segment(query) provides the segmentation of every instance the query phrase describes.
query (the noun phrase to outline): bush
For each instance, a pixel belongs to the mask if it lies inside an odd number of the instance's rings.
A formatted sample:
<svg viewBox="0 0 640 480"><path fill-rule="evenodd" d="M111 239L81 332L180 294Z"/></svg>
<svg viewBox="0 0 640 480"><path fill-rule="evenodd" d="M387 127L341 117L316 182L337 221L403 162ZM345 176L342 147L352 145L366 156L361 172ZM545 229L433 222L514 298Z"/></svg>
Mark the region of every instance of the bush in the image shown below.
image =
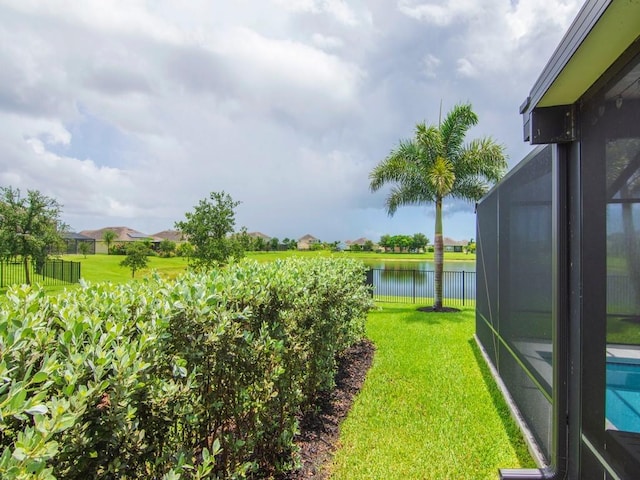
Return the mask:
<svg viewBox="0 0 640 480"><path fill-rule="evenodd" d="M109 249L109 254L114 255L126 255L127 245L127 244L123 242L119 242L112 245Z"/></svg>
<svg viewBox="0 0 640 480"><path fill-rule="evenodd" d="M352 260L319 258L310 260L292 259L266 264L248 262L203 274L189 273L174 281L156 279L124 285L96 284L50 298L43 291L24 287L10 289L0 311L0 379L0 413L5 422L0 433L0 477L5 478L183 478L202 478L209 473L222 478L260 478L286 471L296 464L294 441L299 413L313 408L316 397L334 386L336 355L362 337L371 295L364 283L364 266Z"/></svg>

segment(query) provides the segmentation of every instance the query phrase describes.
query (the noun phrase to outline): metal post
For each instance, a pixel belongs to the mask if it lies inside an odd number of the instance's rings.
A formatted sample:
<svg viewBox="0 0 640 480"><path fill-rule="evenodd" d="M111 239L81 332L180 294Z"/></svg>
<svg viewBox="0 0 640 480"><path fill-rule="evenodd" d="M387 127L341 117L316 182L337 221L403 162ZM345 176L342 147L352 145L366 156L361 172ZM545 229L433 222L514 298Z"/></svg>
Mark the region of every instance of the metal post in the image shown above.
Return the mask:
<svg viewBox="0 0 640 480"><path fill-rule="evenodd" d="M413 302L415 305L416 301L416 271L415 268L412 272L413 282L412 280L413 294Z"/></svg>
<svg viewBox="0 0 640 480"><path fill-rule="evenodd" d="M462 271L462 305L465 306L465 280L466 272L464 271Z"/></svg>

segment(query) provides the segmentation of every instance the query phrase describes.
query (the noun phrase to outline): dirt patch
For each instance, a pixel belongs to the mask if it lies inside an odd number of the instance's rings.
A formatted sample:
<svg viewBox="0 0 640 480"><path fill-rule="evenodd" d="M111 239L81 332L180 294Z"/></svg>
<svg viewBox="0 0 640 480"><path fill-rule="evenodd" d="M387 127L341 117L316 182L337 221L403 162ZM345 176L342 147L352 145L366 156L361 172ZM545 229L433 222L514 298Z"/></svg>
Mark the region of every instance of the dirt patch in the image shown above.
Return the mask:
<svg viewBox="0 0 640 480"><path fill-rule="evenodd" d="M360 390L364 382L368 370L372 364L375 348L372 342L366 339L354 345L339 358L338 371L336 379L336 389L319 400L319 413L303 418L300 423L301 432L298 436L296 442L300 449L302 467L298 470L285 475L281 480L323 480L327 478L326 468L331 460L336 448L339 435L339 426L350 410L355 396Z"/></svg>

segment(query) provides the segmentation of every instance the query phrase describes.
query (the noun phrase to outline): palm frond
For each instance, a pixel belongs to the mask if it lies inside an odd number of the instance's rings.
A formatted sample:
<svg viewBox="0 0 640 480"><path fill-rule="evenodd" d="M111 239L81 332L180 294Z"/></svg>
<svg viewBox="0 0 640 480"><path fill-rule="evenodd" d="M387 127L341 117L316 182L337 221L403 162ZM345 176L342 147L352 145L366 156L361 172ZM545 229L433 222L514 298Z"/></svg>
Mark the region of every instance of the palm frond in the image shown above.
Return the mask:
<svg viewBox="0 0 640 480"><path fill-rule="evenodd" d="M444 144L445 156L452 161L456 160L461 149L462 149L465 136L469 129L478 123L478 116L473 112L471 104L457 104L447 115L439 128Z"/></svg>
<svg viewBox="0 0 640 480"><path fill-rule="evenodd" d="M456 166L467 175L475 175L480 176L493 183L501 179L508 167L507 158L504 152L504 146L497 143L490 137L485 137L473 140L461 150L459 161Z"/></svg>
<svg viewBox="0 0 640 480"><path fill-rule="evenodd" d="M478 177L468 177L456 183L455 187L452 191L450 196L454 198L470 201L477 201L483 197L488 192L490 185L482 179Z"/></svg>
<svg viewBox="0 0 640 480"><path fill-rule="evenodd" d="M393 216L400 206L404 206L419 205L435 201L435 191L425 188L425 184L420 184L414 183L412 184L399 184L394 186L391 191L386 200L386 209L389 216Z"/></svg>
<svg viewBox="0 0 640 480"><path fill-rule="evenodd" d="M444 148L443 138L439 128L432 125L426 126L424 122L416 125L415 138L416 143L421 147L424 152L424 156L423 160L429 163L433 163L438 156L444 156L445 153Z"/></svg>
<svg viewBox="0 0 640 480"><path fill-rule="evenodd" d="M402 141L399 146L390 153L386 158L376 165L369 175L371 191L377 191L384 185L388 183L398 182L402 182L415 161L414 160L415 152L410 145L413 142L407 141Z"/></svg>

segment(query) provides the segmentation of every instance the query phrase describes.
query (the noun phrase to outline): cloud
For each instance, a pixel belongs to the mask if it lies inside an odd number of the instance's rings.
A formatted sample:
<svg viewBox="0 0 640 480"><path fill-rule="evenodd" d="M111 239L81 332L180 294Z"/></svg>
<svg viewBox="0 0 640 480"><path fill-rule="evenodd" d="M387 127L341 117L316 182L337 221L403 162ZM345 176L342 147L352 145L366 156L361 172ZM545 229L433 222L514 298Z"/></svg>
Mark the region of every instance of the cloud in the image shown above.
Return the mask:
<svg viewBox="0 0 640 480"><path fill-rule="evenodd" d="M170 227L211 191L225 190L240 202L237 224L275 236L296 238L306 233L332 240L362 237L366 232L430 232L430 205L399 212L390 220L384 211L384 193L370 194L367 173L420 121L437 122L441 102L445 111L459 101L471 100L481 119L472 136L491 134L506 146L515 163L529 147L521 141L521 121L517 109L578 8L577 0L558 2L523 0L516 3L493 0L484 2L450 1L274 0L254 3L195 0L179 4L169 0L127 1L0 1L0 150L0 185L39 190L62 203L66 222L78 230L124 224L150 234ZM473 224L458 204L449 208L448 226L463 237L473 237Z"/></svg>
<svg viewBox="0 0 640 480"><path fill-rule="evenodd" d="M423 71L425 77L430 78L437 78L437 70L441 63L442 63L440 59L435 56L431 54L426 54L422 61Z"/></svg>

